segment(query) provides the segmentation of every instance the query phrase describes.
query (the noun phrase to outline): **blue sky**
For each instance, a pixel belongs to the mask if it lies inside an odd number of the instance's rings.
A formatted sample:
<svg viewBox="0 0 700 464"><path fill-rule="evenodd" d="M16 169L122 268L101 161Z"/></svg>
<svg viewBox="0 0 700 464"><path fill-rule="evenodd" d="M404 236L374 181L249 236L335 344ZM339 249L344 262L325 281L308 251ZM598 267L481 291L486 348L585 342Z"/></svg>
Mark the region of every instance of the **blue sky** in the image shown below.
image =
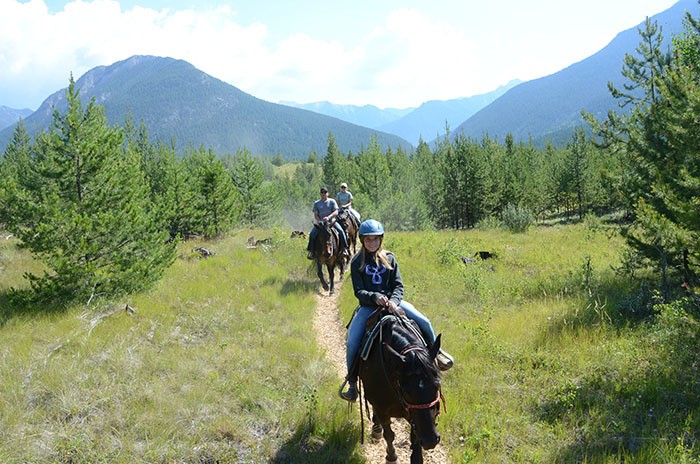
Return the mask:
<svg viewBox="0 0 700 464"><path fill-rule="evenodd" d="M398 108L415 107L426 101L458 98L489 92L513 79L528 80L552 74L599 51L621 32L672 6L677 0L589 0L585 2L564 0L356 0L352 1L284 0L70 0L0 0L0 106L36 109L48 95L66 86L71 73L77 78L95 66L108 65L136 54L166 56L186 60L201 70L255 96L273 102L287 101L310 102L326 100L336 103Z"/></svg>

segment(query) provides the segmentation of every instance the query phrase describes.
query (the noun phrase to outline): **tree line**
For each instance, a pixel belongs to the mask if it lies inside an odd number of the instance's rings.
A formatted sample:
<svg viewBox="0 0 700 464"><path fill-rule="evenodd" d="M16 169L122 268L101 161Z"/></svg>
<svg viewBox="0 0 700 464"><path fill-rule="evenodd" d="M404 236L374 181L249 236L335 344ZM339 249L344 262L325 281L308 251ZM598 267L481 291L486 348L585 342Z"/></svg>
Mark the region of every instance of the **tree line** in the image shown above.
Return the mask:
<svg viewBox="0 0 700 464"><path fill-rule="evenodd" d="M307 162L289 166L279 157L253 156L244 149L233 154L214 153L211 149L188 147L180 154L174 144L150 143L147 128L127 120L122 127L109 127L102 107L92 101L84 108L72 78L67 91L68 108L64 114L54 113L52 128L31 138L20 121L0 165L0 224L19 238L21 244L48 265L44 276L28 276L37 293L56 292L87 298L137 290L158 279L174 259L177 240L194 235L218 237L237 227L288 227L305 230L311 227L311 206L322 184L334 192L346 181L354 195L354 205L364 216L381 220L389 230L460 229L505 225L516 231L524 230L533 222L559 217L581 220L588 214L620 213L623 218L623 232L630 246L629 264L632 270L653 269L665 299L673 298L682 282L684 290L698 286L700 211L700 104L700 32L697 21L688 14L685 33L673 40L673 51L663 52L661 29L647 20L636 54L627 55L622 69L629 82L623 89L609 88L623 107L601 122L585 114L589 126L576 128L566 147L537 149L532 143L516 142L510 134L502 143L485 134L478 140L448 133L431 147L423 139L411 153L401 148L383 150L373 138L357 152L341 153L331 132L325 154L309 153Z"/></svg>

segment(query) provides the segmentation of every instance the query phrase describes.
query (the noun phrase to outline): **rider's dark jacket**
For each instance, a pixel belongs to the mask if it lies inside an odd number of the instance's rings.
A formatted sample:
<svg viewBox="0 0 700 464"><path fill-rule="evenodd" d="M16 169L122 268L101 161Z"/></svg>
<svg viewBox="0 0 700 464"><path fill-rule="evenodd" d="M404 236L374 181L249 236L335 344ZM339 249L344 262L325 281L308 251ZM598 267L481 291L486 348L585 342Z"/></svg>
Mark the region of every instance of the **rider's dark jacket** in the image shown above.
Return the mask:
<svg viewBox="0 0 700 464"><path fill-rule="evenodd" d="M378 293L387 296L391 300L398 305L401 303L404 293L404 288L397 262L395 256L390 252L386 252L387 257L390 264L393 269L387 269L380 261L378 266L374 266L374 254L365 252L364 266L361 267L362 263L362 252L356 254L351 261L351 276L355 294L361 306L372 307L376 307L375 298Z"/></svg>

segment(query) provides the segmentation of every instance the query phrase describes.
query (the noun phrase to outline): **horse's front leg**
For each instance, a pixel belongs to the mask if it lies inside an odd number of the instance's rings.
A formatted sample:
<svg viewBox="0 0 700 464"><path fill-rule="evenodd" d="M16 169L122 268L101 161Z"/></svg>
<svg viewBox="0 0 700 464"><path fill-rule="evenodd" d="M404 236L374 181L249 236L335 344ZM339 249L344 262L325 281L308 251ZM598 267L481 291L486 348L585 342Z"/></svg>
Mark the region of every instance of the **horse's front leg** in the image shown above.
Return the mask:
<svg viewBox="0 0 700 464"><path fill-rule="evenodd" d="M386 464L396 464L398 460L395 448L393 443L394 441L395 435L391 427L391 419L392 418L388 417L381 420L380 422L383 429L383 434L386 444Z"/></svg>
<svg viewBox="0 0 700 464"><path fill-rule="evenodd" d="M317 261L316 266L317 264L317 274L319 278L322 285L323 289L327 291L329 288L327 281L325 279L321 263Z"/></svg>
<svg viewBox="0 0 700 464"><path fill-rule="evenodd" d="M421 444L417 434L416 433L414 427L411 427L411 433L410 437L411 445L411 449L410 464L424 464L423 456Z"/></svg>
<svg viewBox="0 0 700 464"><path fill-rule="evenodd" d="M330 295L334 295L334 266L328 266L328 270L329 278L330 289L329 293Z"/></svg>

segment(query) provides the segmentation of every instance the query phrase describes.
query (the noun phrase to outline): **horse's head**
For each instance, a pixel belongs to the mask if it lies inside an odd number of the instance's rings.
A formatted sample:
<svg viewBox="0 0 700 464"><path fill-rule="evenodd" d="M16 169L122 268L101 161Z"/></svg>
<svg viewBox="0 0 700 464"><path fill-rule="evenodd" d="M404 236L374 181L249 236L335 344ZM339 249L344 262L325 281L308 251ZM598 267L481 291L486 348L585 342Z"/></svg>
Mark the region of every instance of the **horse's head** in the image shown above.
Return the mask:
<svg viewBox="0 0 700 464"><path fill-rule="evenodd" d="M436 425L437 417L440 413L441 387L439 371L436 366L435 359L440 347L440 336L438 336L434 344L429 350L417 344L407 344L399 351L390 345L386 346L397 367L398 389L407 412L409 421L420 442L422 448L427 450L432 449L439 443L440 437Z"/></svg>
<svg viewBox="0 0 700 464"><path fill-rule="evenodd" d="M318 255L328 258L333 255L333 247L332 230L333 224L328 220L324 220L313 225L318 229L318 234L315 240L314 247Z"/></svg>

